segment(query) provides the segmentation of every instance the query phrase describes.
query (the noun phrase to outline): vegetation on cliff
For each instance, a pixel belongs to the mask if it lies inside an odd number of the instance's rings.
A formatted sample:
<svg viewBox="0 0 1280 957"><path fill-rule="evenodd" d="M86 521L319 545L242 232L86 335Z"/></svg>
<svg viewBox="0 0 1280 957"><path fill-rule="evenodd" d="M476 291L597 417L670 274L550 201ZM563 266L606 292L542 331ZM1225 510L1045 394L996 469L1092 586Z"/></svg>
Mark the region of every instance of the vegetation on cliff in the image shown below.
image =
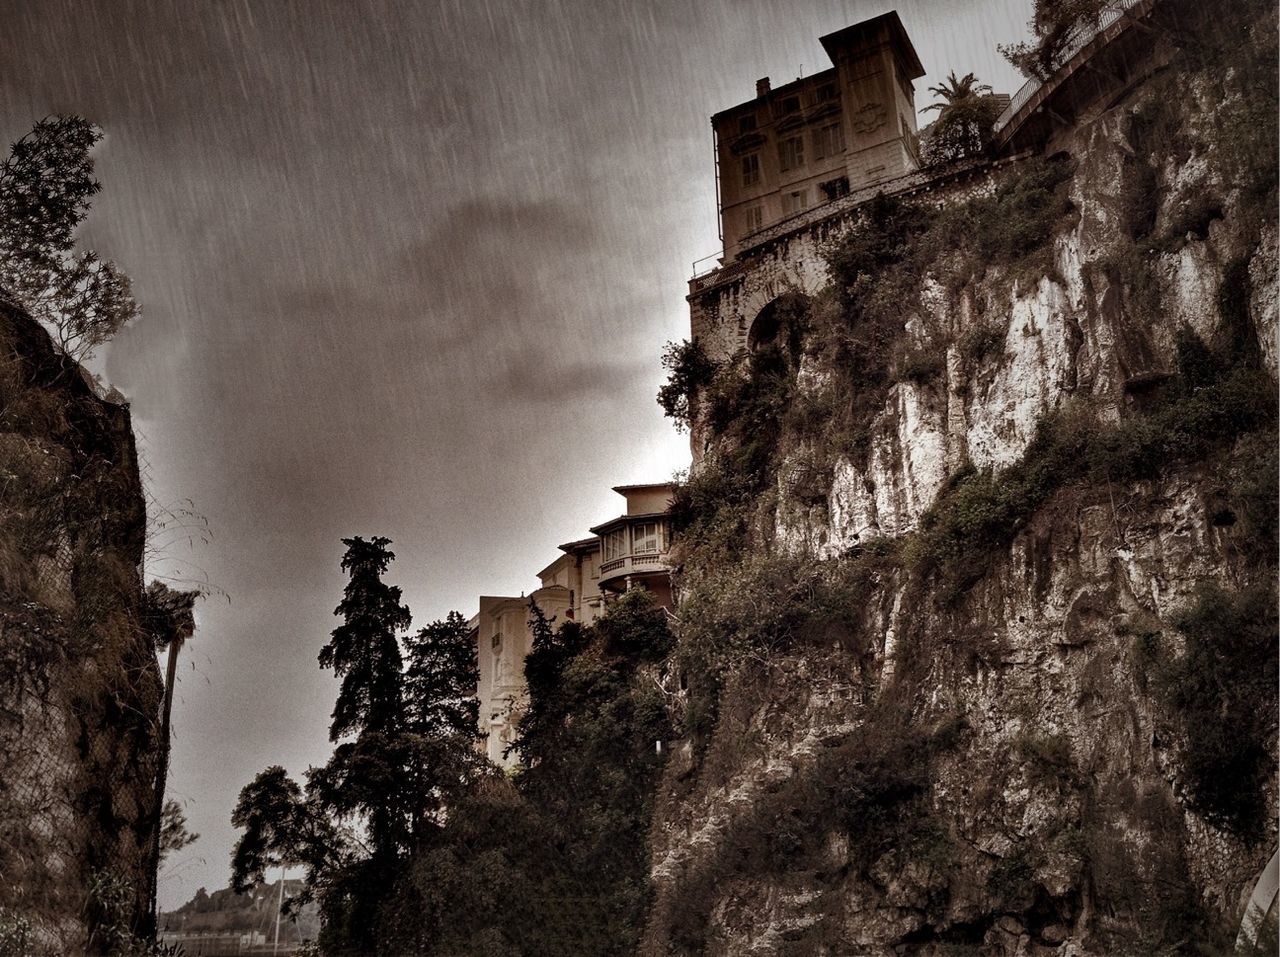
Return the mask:
<svg viewBox="0 0 1280 957"><path fill-rule="evenodd" d="M987 193L940 208L881 196L829 252L831 288L816 297L786 297L749 353L719 367L689 365L672 383L708 452L676 499L682 604L677 656L689 686L684 730L694 739L692 766L670 783L672 807L747 787L734 771L779 760L756 753L767 727L796 719L775 703L820 710L786 672L832 659L851 733L813 729L820 743L753 795L742 813L716 803L722 836L686 862L658 910L655 938L686 954L721 948L733 921L761 932L752 911L804 890L811 919L779 932L798 950L837 945L854 926L884 946L977 948L1007 932L1056 947L1074 927L1105 952L1215 953L1235 935L1187 865L1205 825L1246 858L1272 838L1276 693L1276 390L1255 325L1259 249L1275 228L1275 30L1268 13L1257 5L1230 22L1183 39L1173 66L1153 76L1112 121L1130 153L1113 199L1089 193L1088 152L1021 163ZM824 513L838 459L863 474L894 398L908 387L923 402L963 402L1005 363L1008 301L1040 286L1066 283L1055 271L1055 243L1082 226L1072 196L1114 204L1091 222L1084 297L1111 288L1108 335L1146 337L1167 328L1153 372L1150 346L1110 394L1090 381L1044 416L1016 462L980 469L960 461L913 532L892 540L866 538L824 562L777 538L779 507ZM1031 630L1032 607L1010 621L1012 595L1025 585L1037 596L1069 571L1044 564L1097 545L1062 542L1078 509L1112 514L1118 563L1129 561L1122 529L1164 510L1172 477L1204 491L1198 516L1221 551L1217 566L1186 568L1201 584L1180 598L1083 592L1069 608L1054 669L1081 668L1080 709L1129 711L1133 727L1151 728L1149 767L1167 768L1141 789L1109 781L1096 753L1020 701L1010 714L967 713L978 692L1031 665L1011 652L1009 632ZM1193 322L1171 322L1170 258L1209 239L1225 253L1217 284ZM1025 810L1032 839L987 835L973 815L999 816L1006 802ZM1211 188L1186 188L1171 171L1170 158L1201 164ZM1123 852L1124 827L1169 838ZM974 307L942 323L937 300ZM1056 669L1036 692L1062 694Z"/></svg>
<svg viewBox="0 0 1280 957"><path fill-rule="evenodd" d="M234 859L235 888L244 891L280 864L303 864L309 870L301 900L316 899L322 924L318 943L325 954L485 955L499 953L562 955L631 953L645 914L645 845L654 783L663 761L660 744L672 736L653 663L665 656L672 643L664 612L640 591L622 598L592 627L566 622L557 627L532 606L535 647L526 664L531 697L516 746L524 768L510 780L473 748L478 737L475 650L464 620L455 613L403 640L410 617L397 589L381 580L393 557L387 540L352 538L343 565L352 575L338 612L344 619L320 657L342 677L331 730L337 745L328 765L308 771L305 789L278 767L268 768L243 790L232 821L243 830Z"/></svg>
<svg viewBox="0 0 1280 957"><path fill-rule="evenodd" d="M90 209L90 200L102 187L93 176L94 163L89 153L102 137L102 131L80 116L53 116L40 120L28 134L16 142L0 166L0 290L51 330L63 352L82 362L138 313L128 277L109 261L102 260L92 251L75 252L76 231Z"/></svg>

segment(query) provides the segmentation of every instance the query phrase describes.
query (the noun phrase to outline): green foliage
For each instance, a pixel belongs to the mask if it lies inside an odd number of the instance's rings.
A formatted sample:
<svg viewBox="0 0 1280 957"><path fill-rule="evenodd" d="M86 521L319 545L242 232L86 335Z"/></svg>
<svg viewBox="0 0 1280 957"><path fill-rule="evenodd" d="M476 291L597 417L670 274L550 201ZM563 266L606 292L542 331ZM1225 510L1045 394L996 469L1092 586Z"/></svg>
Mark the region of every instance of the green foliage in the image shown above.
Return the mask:
<svg viewBox="0 0 1280 957"><path fill-rule="evenodd" d="M686 651L702 642L714 643L713 658L732 661L750 655L764 656L800 645L829 645L834 642L853 648L861 644L860 628L866 600L881 574L893 568L895 561L892 551L884 552L877 548L821 563L805 558L756 553L729 567L716 563L710 567L697 566L687 572L686 596L681 605L682 648Z"/></svg>
<svg viewBox="0 0 1280 957"><path fill-rule="evenodd" d="M22 915L13 914L0 910L0 957L29 957L34 951L35 945L33 927L31 921Z"/></svg>
<svg viewBox="0 0 1280 957"><path fill-rule="evenodd" d="M1228 477L1227 491L1233 509L1214 517L1223 524L1240 523L1238 539L1244 551L1253 559L1269 563L1273 562L1280 546L1277 477L1280 473L1280 453L1276 432L1263 431L1244 437Z"/></svg>
<svg viewBox="0 0 1280 957"><path fill-rule="evenodd" d="M1070 740L1061 734L1041 735L1030 733L1022 733L1013 740L1013 749L1023 763L1028 779L1034 783L1051 785L1055 788L1075 783L1079 775L1073 758Z"/></svg>
<svg viewBox="0 0 1280 957"><path fill-rule="evenodd" d="M699 391L711 382L719 366L708 357L701 343L696 340L677 342L668 342L661 361L668 374L668 381L659 389L657 400L666 415L674 420L679 428L687 428L691 423Z"/></svg>
<svg viewBox="0 0 1280 957"><path fill-rule="evenodd" d="M957 724L949 721L931 725L912 720L907 710L894 701L872 708L856 731L822 749L811 762L801 764L790 777L755 796L749 808L723 833L713 855L685 877L681 907L674 913L670 936L682 953L699 953L707 950L707 926L715 903L730 883L808 871L823 872L831 863L826 851L833 835L847 838L848 868L866 878L881 860L900 860L904 854L933 870L939 887L937 911L945 911L947 874L952 869L952 840L947 828L933 810L932 795L936 758L955 747L959 739ZM809 948L795 952L820 952L819 943L840 945L848 941L805 938L801 943Z"/></svg>
<svg viewBox="0 0 1280 957"><path fill-rule="evenodd" d="M474 735L478 722L478 701L474 695L479 679L477 652L466 620L459 612L450 612L444 620L431 623L406 640L407 663L403 678L403 691L406 713L406 726L418 734L436 738Z"/></svg>
<svg viewBox="0 0 1280 957"><path fill-rule="evenodd" d="M1264 0L1240 0L1231 17L1215 16L1213 10L1205 8L1196 29L1186 31L1181 38L1200 77L1207 81L1218 105L1207 118L1212 151L1228 188L1240 188L1251 207L1274 216L1277 185L1280 180L1280 159L1274 146L1280 136L1280 86L1276 76L1277 26L1274 5Z"/></svg>
<svg viewBox="0 0 1280 957"><path fill-rule="evenodd" d="M611 604L606 615L588 628L570 620L558 628L531 604L534 649L525 662L530 698L515 747L525 767L511 782L493 777L459 795L438 838L411 857L397 880L382 922L392 929L388 942L393 952L460 957L519 954L554 957L633 954L643 925L647 871L646 837L662 758L654 744L673 735L651 668L672 647L665 614L645 591L633 590Z"/></svg>
<svg viewBox="0 0 1280 957"><path fill-rule="evenodd" d="M1005 909L1020 910L1031 905L1034 882L1034 865L1026 849L1019 845L1008 855L997 860L987 877L986 889Z"/></svg>
<svg viewBox="0 0 1280 957"><path fill-rule="evenodd" d="M1010 267L1012 275L1044 273L1049 265L1050 244L1053 236L1074 213L1068 194L1068 185L1075 168L1071 160L1064 158L1026 160L991 194L940 210L934 227L922 243L922 251L934 262L951 251L959 251L950 276L953 287L980 276L991 266Z"/></svg>
<svg viewBox="0 0 1280 957"><path fill-rule="evenodd" d="M804 648L841 648L861 659L872 653L866 618L874 591L899 565L895 543L875 539L841 558L818 563L800 558L770 555L749 550L735 557L703 546L686 566L682 583L680 640L675 658L689 685L684 731L700 746L706 743L717 719L724 674L748 661L767 661L771 656Z"/></svg>
<svg viewBox="0 0 1280 957"><path fill-rule="evenodd" d="M866 205L863 216L850 232L828 252L827 261L835 294L834 302L818 315L817 339L823 346L825 368L837 371L835 413L830 427L841 439L840 446L860 457L866 455L872 422L893 382L893 362L912 303L918 302L920 284L926 274L919 241L931 224L932 211L881 195Z"/></svg>
<svg viewBox="0 0 1280 957"><path fill-rule="evenodd" d="M905 351L898 359L895 370L897 379L923 384L931 381L946 373L946 348L940 345L929 343Z"/></svg>
<svg viewBox="0 0 1280 957"><path fill-rule="evenodd" d="M101 260L91 251L73 253L75 232L90 208L90 198L102 188L93 177L93 162L89 154L102 135L98 129L79 116L46 117L12 147L10 154L0 165L0 286L55 333L64 351L82 361L138 313L128 278L111 263Z"/></svg>
<svg viewBox="0 0 1280 957"><path fill-rule="evenodd" d="M1178 345L1180 375L1154 410L1113 424L1102 424L1070 405L1045 419L1021 460L1003 470L959 472L922 520L920 532L906 546L910 564L923 573L944 570L957 593L982 574L985 564L979 558L1008 543L1033 513L1053 492L1075 482L1124 482L1157 478L1170 462L1201 460L1244 435L1273 428L1276 417L1274 387L1249 352L1213 351L1188 330L1181 333ZM1258 506L1259 520L1266 523L1265 510Z"/></svg>
<svg viewBox="0 0 1280 957"><path fill-rule="evenodd" d="M784 419L796 394L796 378L801 360L802 344L810 322L811 303L805 296L789 294L777 299L763 310L752 325L752 350L723 366L703 394L709 427L718 438L719 453L726 467L742 477L753 492L761 490L771 479Z"/></svg>
<svg viewBox="0 0 1280 957"><path fill-rule="evenodd" d="M935 165L983 155L988 151L994 136L994 125L1001 111L1000 102L990 95L991 89L989 85L979 83L972 72L960 79L952 71L943 85L931 87L929 91L942 99L925 108L924 112L939 111L939 117L923 131L921 152L925 165Z"/></svg>
<svg viewBox="0 0 1280 957"><path fill-rule="evenodd" d="M233 826L244 831L235 846L232 863L232 889L241 894L263 882L269 868L298 865L308 859L307 835L314 818L304 801L302 789L281 766L273 766L259 773L256 778L242 789L231 819Z"/></svg>
<svg viewBox="0 0 1280 957"><path fill-rule="evenodd" d="M170 799L163 804L161 823L161 838L160 845L161 861L166 856L181 850L199 839L199 835L189 830L186 817L181 805L176 800Z"/></svg>
<svg viewBox="0 0 1280 957"><path fill-rule="evenodd" d="M336 613L344 619L320 654L320 665L333 668L342 679L330 734L337 744L326 766L308 770L306 792L279 767L270 768L243 790L232 823L244 829L233 860L233 885L240 890L262 880L266 867L298 863L308 867L306 897L318 899L322 921L321 948L329 956L391 951L400 939L404 916L387 910L387 900L401 893L415 861L441 843L447 810L490 776L473 745L479 736L474 695L477 677L475 652L465 620L455 612L406 639L404 655L397 635L409 626L409 610L400 603L400 589L381 580L393 556L386 538L349 538L342 565L351 575Z"/></svg>
<svg viewBox="0 0 1280 957"><path fill-rule="evenodd" d="M1000 52L1017 69L1029 78L1047 79L1071 57L1083 35L1097 26L1101 14L1109 6L1109 0L1035 0L1034 15L1029 25L1035 41L999 46Z"/></svg>
<svg viewBox="0 0 1280 957"><path fill-rule="evenodd" d="M402 657L397 635L410 625L409 609L400 603L400 588L382 583L381 577L394 557L387 538L377 537L369 541L359 537L342 540L347 547L341 566L351 577L335 614L342 616L345 622L332 632L331 640L320 650L319 661L322 668L332 668L341 682L329 735L333 741L353 732L391 730L402 715L401 683Z"/></svg>
<svg viewBox="0 0 1280 957"><path fill-rule="evenodd" d="M148 940L137 932L131 921L130 915L136 913L136 893L132 884L112 871L96 870L90 874L89 891L89 905L92 923L90 951L103 954L107 957L175 957L178 951Z"/></svg>
<svg viewBox="0 0 1280 957"><path fill-rule="evenodd" d="M1006 338L1005 330L994 323L976 325L963 335L959 343L960 353L972 365L980 365L989 358L1002 355Z"/></svg>
<svg viewBox="0 0 1280 957"><path fill-rule="evenodd" d="M1216 583L1208 581L1199 587L1195 600L1173 620L1185 639L1185 652L1157 666L1155 684L1181 731L1181 764L1185 770L1189 804L1213 823L1254 841L1264 837L1266 818L1265 786L1274 767L1267 746L1274 736L1274 716L1277 703L1277 612L1273 582L1229 593Z"/></svg>

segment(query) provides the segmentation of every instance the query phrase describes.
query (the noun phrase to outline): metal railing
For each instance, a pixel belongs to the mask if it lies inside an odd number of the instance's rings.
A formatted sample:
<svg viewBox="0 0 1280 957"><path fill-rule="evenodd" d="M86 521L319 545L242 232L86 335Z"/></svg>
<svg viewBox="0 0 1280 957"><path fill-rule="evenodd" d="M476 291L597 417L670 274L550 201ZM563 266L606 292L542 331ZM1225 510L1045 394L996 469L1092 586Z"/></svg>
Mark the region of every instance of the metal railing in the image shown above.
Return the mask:
<svg viewBox="0 0 1280 957"><path fill-rule="evenodd" d="M1112 0L1099 16L1097 22L1081 30L1060 55L1060 64L1055 68L1054 76L1094 39L1123 17L1132 8L1145 0ZM1031 78L1014 95L1009 105L996 120L994 128L998 133L1006 126L1043 86L1052 81L1053 76L1045 79Z"/></svg>
<svg viewBox="0 0 1280 957"><path fill-rule="evenodd" d="M691 279L695 279L713 272L720 267L724 252L720 250L694 261L692 265Z"/></svg>

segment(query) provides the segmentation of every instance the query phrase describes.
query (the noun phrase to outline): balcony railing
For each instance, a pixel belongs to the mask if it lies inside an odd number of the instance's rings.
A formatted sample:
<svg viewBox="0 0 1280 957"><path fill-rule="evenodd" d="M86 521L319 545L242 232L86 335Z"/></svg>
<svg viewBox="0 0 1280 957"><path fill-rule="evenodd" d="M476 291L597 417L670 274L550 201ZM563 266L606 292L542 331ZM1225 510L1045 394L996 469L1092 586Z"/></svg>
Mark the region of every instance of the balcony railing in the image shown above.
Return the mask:
<svg viewBox="0 0 1280 957"><path fill-rule="evenodd" d="M718 251L694 261L692 265L691 279L695 279L713 272L719 268L724 254L723 251Z"/></svg>
<svg viewBox="0 0 1280 957"><path fill-rule="evenodd" d="M1097 22L1080 31L1072 41L1062 52L1059 58L1061 62L1052 76L1044 80L1037 78L1029 79L1012 98L1009 105L996 120L994 128L997 132L1002 131L1032 99L1041 88L1054 82L1057 75L1078 54L1096 38L1123 17L1132 8L1145 0L1113 0L1100 15Z"/></svg>
<svg viewBox="0 0 1280 957"><path fill-rule="evenodd" d="M666 568L665 552L645 552L625 555L600 563L600 582L602 586L606 583L629 575L644 574L662 571Z"/></svg>

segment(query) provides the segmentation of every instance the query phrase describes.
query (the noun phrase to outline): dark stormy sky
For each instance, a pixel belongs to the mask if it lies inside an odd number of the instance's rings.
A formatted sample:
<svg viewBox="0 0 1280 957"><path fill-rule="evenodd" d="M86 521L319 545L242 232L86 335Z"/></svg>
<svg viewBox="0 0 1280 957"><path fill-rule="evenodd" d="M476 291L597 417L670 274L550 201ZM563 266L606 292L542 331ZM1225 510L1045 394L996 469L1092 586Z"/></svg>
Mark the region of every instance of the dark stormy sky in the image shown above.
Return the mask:
<svg viewBox="0 0 1280 957"><path fill-rule="evenodd" d="M178 511L188 499L207 520L212 540L189 550L183 535L161 534L149 572L212 583L180 675L171 789L203 838L165 867L162 905L226 884L233 832L227 819L239 789L262 767L281 762L296 772L325 759L334 685L315 665L341 591L341 536L385 534L396 542L393 570L419 625L456 608L470 615L480 594L517 594L536 586L535 572L557 555L554 548L619 510L611 485L664 479L687 463L687 443L662 418L654 401L663 342L688 335L683 295L691 261L717 249L709 114L752 97L757 76L781 82L828 67L818 36L893 8L886 1L629 0L0 0L0 133L11 141L47 112L80 112L106 128L97 168L104 186L83 238L130 273L145 314L101 358L106 377L130 397L154 500ZM971 71L1008 93L1020 82L994 48L1024 35L1031 0L902 0L897 6L930 75L918 85L918 107L946 70Z"/></svg>

